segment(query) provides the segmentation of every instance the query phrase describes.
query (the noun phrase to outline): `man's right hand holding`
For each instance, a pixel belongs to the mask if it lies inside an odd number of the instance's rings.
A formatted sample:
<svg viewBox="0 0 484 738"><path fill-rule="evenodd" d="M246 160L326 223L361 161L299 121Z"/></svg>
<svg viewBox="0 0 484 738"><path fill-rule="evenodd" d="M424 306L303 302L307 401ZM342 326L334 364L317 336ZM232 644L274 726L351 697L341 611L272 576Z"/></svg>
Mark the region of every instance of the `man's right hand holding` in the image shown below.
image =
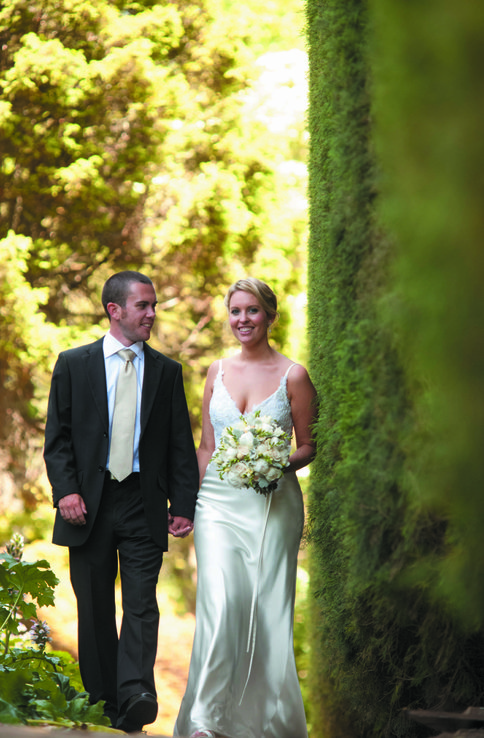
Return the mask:
<svg viewBox="0 0 484 738"><path fill-rule="evenodd" d="M63 519L72 525L81 526L86 524L87 509L83 499L79 494L74 493L65 496L59 500L58 506Z"/></svg>

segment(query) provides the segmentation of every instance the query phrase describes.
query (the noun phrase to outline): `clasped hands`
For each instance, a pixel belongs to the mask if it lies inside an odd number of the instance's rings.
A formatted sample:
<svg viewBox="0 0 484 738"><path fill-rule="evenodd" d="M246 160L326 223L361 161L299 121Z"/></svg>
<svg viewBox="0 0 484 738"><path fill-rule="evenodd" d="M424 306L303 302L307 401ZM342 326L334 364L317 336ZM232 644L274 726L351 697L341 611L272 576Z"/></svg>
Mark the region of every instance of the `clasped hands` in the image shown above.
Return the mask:
<svg viewBox="0 0 484 738"><path fill-rule="evenodd" d="M85 525L86 521L87 509L84 501L80 494L73 493L65 496L59 500L59 509L63 519L70 524L77 526ZM193 529L193 521L187 518L180 516L173 516L168 512L168 530L171 535L182 538L187 537Z"/></svg>
<svg viewBox="0 0 484 738"><path fill-rule="evenodd" d="M193 521L187 518L180 516L173 516L168 512L168 532L175 537L183 538L189 535L189 534L193 529Z"/></svg>

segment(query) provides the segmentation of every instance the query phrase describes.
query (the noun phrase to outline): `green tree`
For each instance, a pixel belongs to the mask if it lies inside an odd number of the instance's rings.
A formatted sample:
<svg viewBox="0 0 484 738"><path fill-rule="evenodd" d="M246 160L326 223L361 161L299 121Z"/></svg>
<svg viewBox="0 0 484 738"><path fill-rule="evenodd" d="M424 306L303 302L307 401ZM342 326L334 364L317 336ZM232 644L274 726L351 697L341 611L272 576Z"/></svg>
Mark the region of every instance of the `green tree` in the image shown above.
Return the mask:
<svg viewBox="0 0 484 738"><path fill-rule="evenodd" d="M44 374L47 368L51 349L50 343L55 341L55 330L48 331L45 319L39 308L46 298L46 289L32 289L26 278L27 262L32 241L27 237L11 234L0 241L0 379L2 389L0 396L0 445L3 449L1 470L10 472L27 504L35 502L32 495L39 472L40 461L26 473L26 456L30 457L33 450L39 451L38 437L40 430L38 385L42 384Z"/></svg>
<svg viewBox="0 0 484 738"><path fill-rule="evenodd" d="M6 0L0 11L0 88L0 143L4 156L0 169L0 239L10 233L27 239L22 270L26 287L45 290L36 304L50 325L71 329L67 341L101 334L106 325L100 303L101 285L114 269L141 268L153 278L160 300L157 334L152 338L157 347L185 363L195 429L199 420L200 386L207 365L223 346L221 295L232 280L248 270L272 282L281 296L288 289L297 294L303 290L305 214L304 207L304 113L301 108L290 124L291 136L270 129L271 110L261 114L269 91L262 81L268 65L254 63L264 48L281 54L285 49L263 23L255 31L246 23L246 8L225 9L218 1L156 3L97 0L28 3L24 0ZM295 85L293 71L285 60L286 79L273 77L273 90L291 96ZM28 377L43 408L49 377ZM288 333L282 321L276 340L283 345ZM51 347L50 365L59 346L43 331ZM39 375L46 365L37 364Z"/></svg>
<svg viewBox="0 0 484 738"><path fill-rule="evenodd" d="M4 4L0 14L0 36L6 49L1 64L2 99L0 125L0 144L4 154L1 175L3 237L9 229L33 239L28 258L28 279L33 285L50 287L44 310L51 321L57 322L69 312L68 291L86 285L90 276L101 263L111 267L135 260L139 234L145 181L159 140L163 137L167 124L162 111L174 108L176 99L183 97L183 81L176 65L162 63L179 47L184 33L182 20L175 6L142 10L135 18L106 2L62 3L51 2L34 4L14 0Z"/></svg>

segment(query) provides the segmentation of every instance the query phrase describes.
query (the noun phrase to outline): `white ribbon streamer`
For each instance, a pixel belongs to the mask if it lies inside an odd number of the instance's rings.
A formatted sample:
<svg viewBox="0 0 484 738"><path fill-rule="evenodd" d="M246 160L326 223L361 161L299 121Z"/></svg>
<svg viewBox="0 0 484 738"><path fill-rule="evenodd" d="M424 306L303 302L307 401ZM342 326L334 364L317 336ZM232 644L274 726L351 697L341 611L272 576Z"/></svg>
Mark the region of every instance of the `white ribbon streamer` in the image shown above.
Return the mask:
<svg viewBox="0 0 484 738"><path fill-rule="evenodd" d="M271 504L272 494L266 495L266 503L265 516L261 540L256 577L252 597L247 646L246 652L250 654L250 658L247 677L241 697L238 705L241 706L247 688L251 673L255 649L257 626L257 604L258 598L259 580L263 559L263 550L266 530Z"/></svg>

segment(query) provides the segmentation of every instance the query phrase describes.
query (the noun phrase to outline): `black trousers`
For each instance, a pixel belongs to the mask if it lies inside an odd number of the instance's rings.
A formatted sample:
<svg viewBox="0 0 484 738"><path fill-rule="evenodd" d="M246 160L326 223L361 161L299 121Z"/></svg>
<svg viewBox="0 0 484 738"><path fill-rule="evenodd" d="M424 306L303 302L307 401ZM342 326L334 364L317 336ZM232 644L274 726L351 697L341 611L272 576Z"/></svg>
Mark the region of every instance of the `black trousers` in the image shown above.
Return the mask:
<svg viewBox="0 0 484 738"><path fill-rule="evenodd" d="M139 486L139 474L133 474L121 483L106 478L100 508L92 531L87 542L80 547L70 547L69 552L71 582L77 599L78 615L78 651L81 676L92 703L102 700L106 701L105 712L115 725L118 712L126 700L138 693L149 692L155 696L154 669L157 648L159 613L156 595L156 588L164 553L153 541L149 533ZM118 556L122 596L122 621L119 636L116 622L115 585L118 569Z"/></svg>

